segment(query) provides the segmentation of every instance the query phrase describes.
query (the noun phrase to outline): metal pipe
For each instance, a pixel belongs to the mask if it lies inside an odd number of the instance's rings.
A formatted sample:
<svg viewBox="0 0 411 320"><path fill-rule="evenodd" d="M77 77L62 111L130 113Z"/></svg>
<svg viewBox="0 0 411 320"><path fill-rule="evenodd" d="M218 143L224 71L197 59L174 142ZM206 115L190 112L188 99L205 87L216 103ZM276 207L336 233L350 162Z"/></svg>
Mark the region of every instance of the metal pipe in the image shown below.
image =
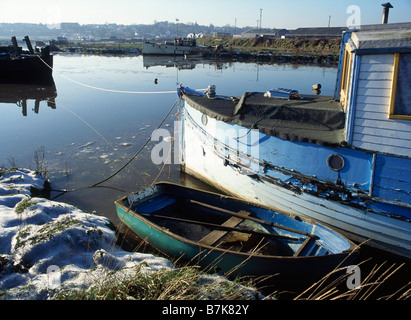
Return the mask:
<svg viewBox="0 0 411 320"><path fill-rule="evenodd" d="M388 2L381 5L384 7L383 11L382 24L387 24L388 22L389 9L394 7Z"/></svg>

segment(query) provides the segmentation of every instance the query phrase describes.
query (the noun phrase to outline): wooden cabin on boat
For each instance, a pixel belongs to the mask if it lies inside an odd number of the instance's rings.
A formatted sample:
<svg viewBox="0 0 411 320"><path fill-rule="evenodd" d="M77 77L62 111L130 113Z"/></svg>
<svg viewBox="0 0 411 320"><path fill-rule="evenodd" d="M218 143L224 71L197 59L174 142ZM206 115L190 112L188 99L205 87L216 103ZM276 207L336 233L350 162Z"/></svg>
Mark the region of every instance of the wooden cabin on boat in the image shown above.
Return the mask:
<svg viewBox="0 0 411 320"><path fill-rule="evenodd" d="M389 198L411 204L411 194L405 192L405 184L411 184L411 177L404 176L411 154L411 23L399 23L364 26L357 30L351 30L344 33L334 98L340 102L346 112L345 139L349 146L373 152L372 173L369 195L382 198ZM396 170L398 176L387 176L383 168L388 165ZM388 190L384 185L392 185Z"/></svg>
<svg viewBox="0 0 411 320"><path fill-rule="evenodd" d="M354 147L391 154L410 157L411 155L411 23L400 23L363 26L358 30L346 31L343 36L343 43L341 47L341 56L334 98L340 101L346 112L346 142Z"/></svg>

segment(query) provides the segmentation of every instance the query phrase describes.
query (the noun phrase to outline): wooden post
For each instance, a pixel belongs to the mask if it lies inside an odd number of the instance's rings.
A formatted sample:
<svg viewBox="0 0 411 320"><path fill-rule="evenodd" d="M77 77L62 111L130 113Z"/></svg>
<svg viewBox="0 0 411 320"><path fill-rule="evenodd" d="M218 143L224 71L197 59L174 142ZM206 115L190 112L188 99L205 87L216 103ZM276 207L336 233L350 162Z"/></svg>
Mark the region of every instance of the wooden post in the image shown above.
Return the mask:
<svg viewBox="0 0 411 320"><path fill-rule="evenodd" d="M28 36L25 36L24 40L25 40L27 46L30 53L33 54L34 54L34 51L29 38Z"/></svg>
<svg viewBox="0 0 411 320"><path fill-rule="evenodd" d="M37 115L39 113L40 101L41 100L37 99L35 101L35 108L34 110Z"/></svg>
<svg viewBox="0 0 411 320"><path fill-rule="evenodd" d="M13 36L12 39L13 46L13 50L17 53L18 53L18 45L17 40L15 36Z"/></svg>
<svg viewBox="0 0 411 320"><path fill-rule="evenodd" d="M22 100L22 110L23 116L27 116L27 100Z"/></svg>

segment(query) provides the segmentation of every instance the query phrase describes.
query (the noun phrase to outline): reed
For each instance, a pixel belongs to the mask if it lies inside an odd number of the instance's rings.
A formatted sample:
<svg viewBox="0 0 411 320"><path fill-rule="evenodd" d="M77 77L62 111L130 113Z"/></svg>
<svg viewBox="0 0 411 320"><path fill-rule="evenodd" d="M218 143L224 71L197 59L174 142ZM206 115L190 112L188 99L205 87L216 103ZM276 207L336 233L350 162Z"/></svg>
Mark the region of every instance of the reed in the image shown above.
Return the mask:
<svg viewBox="0 0 411 320"><path fill-rule="evenodd" d="M206 268L199 267L199 256L188 262L178 259L171 260L176 268L163 270L149 274L143 271L144 263L139 265L134 277L127 279L122 279L121 270L116 273L110 272L105 279L97 281L95 285L87 290L61 293L54 298L58 299L111 300L135 299L140 300L216 300L283 299L284 291L270 285L271 278L282 275L273 275L257 278L239 277L230 281L226 278L216 277L217 260ZM411 300L411 281L401 286L390 286L392 280L401 270L405 264L383 262L375 265L364 276L359 287L348 289L347 283L351 274L347 272L348 266L338 267L305 290L301 289L301 293L285 294L286 299L301 300ZM364 270L371 268L365 266L371 259L359 262L357 266ZM168 258L153 248L149 248L150 253ZM140 244L133 250L140 251L146 242L140 239ZM256 247L255 254L262 248L260 245ZM387 285L391 290L386 290ZM229 274L225 275L230 278Z"/></svg>
<svg viewBox="0 0 411 320"><path fill-rule="evenodd" d="M411 300L411 281L406 283L400 287L394 286L389 289L390 279L404 267L405 263L397 264L393 262L390 266L386 261L380 264L375 264L371 270L364 278L359 286L351 289L348 288L347 283L351 273L347 272L348 266L335 269L335 270L296 296L293 300Z"/></svg>
<svg viewBox="0 0 411 320"><path fill-rule="evenodd" d="M42 176L47 177L47 172L48 172L46 163L45 158L45 154L46 154L44 145L35 150L34 153L34 161L36 168L35 172L42 175Z"/></svg>
<svg viewBox="0 0 411 320"><path fill-rule="evenodd" d="M111 272L103 281L98 282L87 290L62 291L53 298L57 300L211 300L245 300L254 298L253 291L238 282L226 281L219 281L202 273L199 267L193 266L182 267L173 269L166 269L152 273L147 274L144 270L144 263L137 266L137 271L134 276L128 279L118 280L122 277L121 272L117 274Z"/></svg>
<svg viewBox="0 0 411 320"><path fill-rule="evenodd" d="M281 298L282 292L270 288L271 293L264 296L254 288L260 280L264 281L267 279L253 279L239 278L232 281L225 280L205 272L198 266L186 266L149 273L144 272L145 263L137 265L136 275L126 280L120 271L114 272L109 272L104 279L96 281L95 285L86 290L62 291L56 295L53 299L64 300L240 300ZM293 298L293 300L411 300L411 281L401 287L396 289L392 288L392 292L380 291L381 286L389 284L390 279L402 268L404 264L394 265L383 264L375 266L362 282L360 286L354 289L347 289L346 283L349 275L346 271L347 267L338 268Z"/></svg>
<svg viewBox="0 0 411 320"><path fill-rule="evenodd" d="M195 257L192 261L185 261L180 258L171 258L152 247L143 239L130 239L133 247L132 251L148 253L169 259L174 267L150 272L149 266L144 261L136 266L132 276L127 276L125 270L117 268L117 261L106 261L104 265L106 277L96 278L93 285L87 289L73 289L60 291L52 298L58 300L245 300L254 299L259 293L255 288L251 279L236 279L231 281L216 274L213 265L205 269L200 267ZM127 245L130 229L117 230L117 239L116 244L122 247ZM115 257L116 246L113 242L112 253Z"/></svg>

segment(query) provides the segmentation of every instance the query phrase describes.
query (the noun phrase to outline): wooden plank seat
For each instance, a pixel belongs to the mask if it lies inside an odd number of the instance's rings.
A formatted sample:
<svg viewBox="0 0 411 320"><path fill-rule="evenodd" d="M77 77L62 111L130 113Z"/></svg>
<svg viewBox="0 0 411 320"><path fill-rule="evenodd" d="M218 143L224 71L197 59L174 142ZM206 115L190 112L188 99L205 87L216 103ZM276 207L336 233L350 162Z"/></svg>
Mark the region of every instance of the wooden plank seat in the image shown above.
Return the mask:
<svg viewBox="0 0 411 320"><path fill-rule="evenodd" d="M310 244L311 246L313 239L313 237L307 237L300 247L298 249L293 256L295 257L302 256L302 254L309 245Z"/></svg>
<svg viewBox="0 0 411 320"><path fill-rule="evenodd" d="M228 233L231 231L215 230L213 230L201 239L199 241L200 244L208 245L211 246L221 239L223 237ZM227 220L223 223L220 226L233 228L235 227L243 221L244 221L244 219L237 217L233 216ZM244 211L240 211L240 213L247 216L251 214L250 212Z"/></svg>

